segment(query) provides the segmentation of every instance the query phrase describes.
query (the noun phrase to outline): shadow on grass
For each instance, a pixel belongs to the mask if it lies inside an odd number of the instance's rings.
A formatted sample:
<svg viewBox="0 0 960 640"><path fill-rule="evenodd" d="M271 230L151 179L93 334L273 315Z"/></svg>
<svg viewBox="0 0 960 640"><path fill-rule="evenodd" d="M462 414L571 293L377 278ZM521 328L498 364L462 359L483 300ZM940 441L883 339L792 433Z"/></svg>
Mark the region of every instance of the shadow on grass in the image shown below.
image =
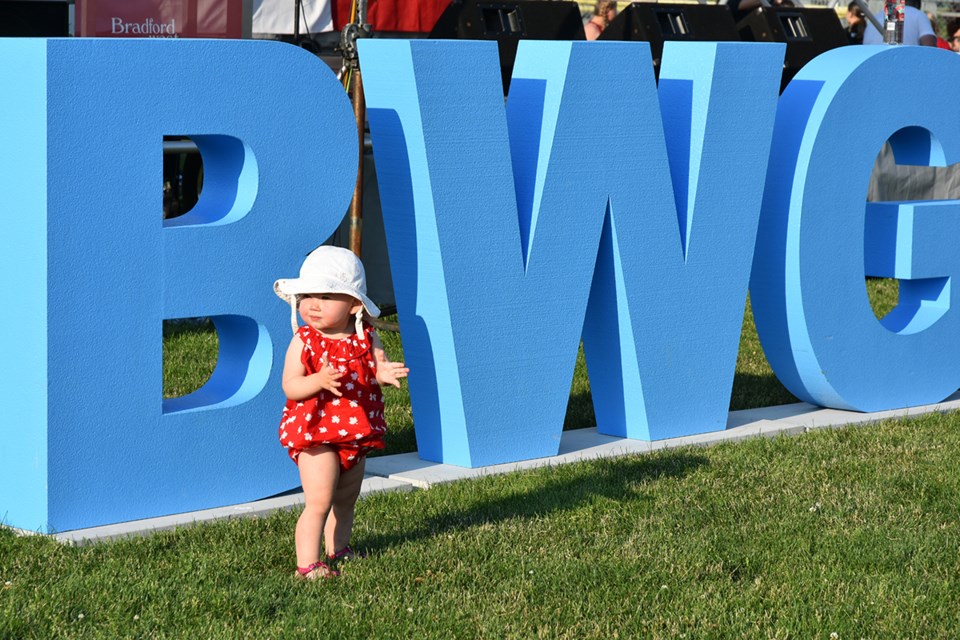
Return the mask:
<svg viewBox="0 0 960 640"><path fill-rule="evenodd" d="M415 540L420 540L481 525L517 519L532 519L562 511L570 511L601 498L612 499L622 504L634 501L649 501L646 484L660 479L684 477L709 463L705 456L683 452L672 452L664 455L611 459L598 459L584 463L591 466L589 479L581 472L569 467L552 467L538 470L544 477L538 479L534 488L528 488L530 483L511 482L512 474L489 479L497 486L471 480L445 489L452 491L467 491L467 495L454 496L443 503L440 513L409 519L407 528L387 534L375 534L363 541L363 547L380 550Z"/></svg>
<svg viewBox="0 0 960 640"><path fill-rule="evenodd" d="M799 402L797 398L791 394L773 374L763 374L743 373L739 372L735 374L730 401L730 407L731 411L789 404Z"/></svg>
<svg viewBox="0 0 960 640"><path fill-rule="evenodd" d="M590 391L573 392L569 399L564 422L563 430L568 430L595 427L596 423L592 398Z"/></svg>
<svg viewBox="0 0 960 640"><path fill-rule="evenodd" d="M395 427L390 424L386 438L386 448L381 450L372 450L368 456L370 458L416 452L417 446L415 431L412 425L403 425Z"/></svg>

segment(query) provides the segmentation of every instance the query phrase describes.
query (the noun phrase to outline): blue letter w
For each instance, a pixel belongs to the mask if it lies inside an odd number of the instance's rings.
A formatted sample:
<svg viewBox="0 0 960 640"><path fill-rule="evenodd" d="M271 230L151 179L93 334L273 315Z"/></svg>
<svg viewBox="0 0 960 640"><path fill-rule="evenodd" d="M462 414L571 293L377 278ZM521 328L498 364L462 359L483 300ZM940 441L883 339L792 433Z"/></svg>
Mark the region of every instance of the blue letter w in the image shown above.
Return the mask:
<svg viewBox="0 0 960 640"><path fill-rule="evenodd" d="M557 454L578 346L583 333L599 428L604 432L649 440L724 428L776 102L783 46L732 43L668 46L658 95L647 43L521 42L505 109L494 43L366 40L360 45L381 196L410 384L420 457L471 468Z"/></svg>

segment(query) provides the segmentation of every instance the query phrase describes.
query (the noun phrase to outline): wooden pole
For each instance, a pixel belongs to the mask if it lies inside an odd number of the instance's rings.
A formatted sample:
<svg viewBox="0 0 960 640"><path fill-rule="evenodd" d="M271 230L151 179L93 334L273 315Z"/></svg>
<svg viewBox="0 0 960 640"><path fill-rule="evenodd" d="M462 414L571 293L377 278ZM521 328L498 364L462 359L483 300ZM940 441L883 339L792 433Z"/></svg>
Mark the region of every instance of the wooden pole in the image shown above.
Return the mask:
<svg viewBox="0 0 960 640"><path fill-rule="evenodd" d="M349 214L349 236L350 248L359 258L361 255L362 233L362 217L364 166L365 105L365 101L362 84L362 78L359 67L355 67L351 75L354 113L357 125L358 141L358 159L357 180Z"/></svg>

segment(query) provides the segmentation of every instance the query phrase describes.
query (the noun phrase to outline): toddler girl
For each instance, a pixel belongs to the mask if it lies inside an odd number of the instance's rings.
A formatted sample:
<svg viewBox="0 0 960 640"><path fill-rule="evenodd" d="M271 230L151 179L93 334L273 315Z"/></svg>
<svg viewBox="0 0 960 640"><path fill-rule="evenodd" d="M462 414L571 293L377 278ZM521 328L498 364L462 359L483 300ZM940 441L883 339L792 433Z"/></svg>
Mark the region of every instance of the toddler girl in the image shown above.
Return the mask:
<svg viewBox="0 0 960 640"><path fill-rule="evenodd" d="M390 363L372 326L363 321L364 310L374 318L380 311L366 295L365 273L360 260L347 249L321 245L305 259L297 279L277 280L273 290L291 305L291 322L295 333L286 354L281 384L287 399L278 433L280 440L299 469L306 504L296 526L295 541L298 568L295 575L311 580L338 575L331 564L354 556L349 544L354 518L354 509L364 474L364 457L370 450L383 448L386 428L380 383L400 386L399 380L409 373L403 363ZM296 317L297 309L306 326L298 327ZM321 554L321 539L327 555L324 563Z"/></svg>

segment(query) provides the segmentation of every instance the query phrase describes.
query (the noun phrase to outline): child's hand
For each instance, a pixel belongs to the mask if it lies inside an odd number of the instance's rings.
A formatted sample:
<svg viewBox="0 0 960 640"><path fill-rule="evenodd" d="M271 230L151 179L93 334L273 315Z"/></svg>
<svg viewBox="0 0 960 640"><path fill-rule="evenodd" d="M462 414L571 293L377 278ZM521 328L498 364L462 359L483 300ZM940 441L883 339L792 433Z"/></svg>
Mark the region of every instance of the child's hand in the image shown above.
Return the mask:
<svg viewBox="0 0 960 640"><path fill-rule="evenodd" d="M372 343L374 358L376 362L376 380L381 385L388 384L400 389L400 384L399 379L407 377L409 370L402 362L392 362L388 359L378 335L374 332L372 335Z"/></svg>
<svg viewBox="0 0 960 640"><path fill-rule="evenodd" d="M326 355L322 355L322 365L319 371L314 374L315 378L321 389L325 389L337 397L341 397L342 393L338 389L342 384L338 381L344 374L338 370L328 362Z"/></svg>
<svg viewBox="0 0 960 640"><path fill-rule="evenodd" d="M407 377L409 372L409 368L405 367L404 363L385 361L378 362L376 378L380 385L388 384L400 388L400 384L399 379Z"/></svg>

